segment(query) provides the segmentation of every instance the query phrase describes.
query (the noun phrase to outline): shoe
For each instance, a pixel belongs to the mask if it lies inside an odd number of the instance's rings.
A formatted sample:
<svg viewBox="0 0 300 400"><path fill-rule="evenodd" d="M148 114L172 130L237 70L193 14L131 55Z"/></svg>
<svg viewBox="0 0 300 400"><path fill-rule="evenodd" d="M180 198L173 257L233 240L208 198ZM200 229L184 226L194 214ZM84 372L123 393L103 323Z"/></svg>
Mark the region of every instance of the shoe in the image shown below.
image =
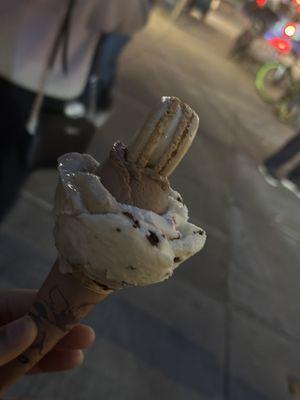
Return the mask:
<svg viewBox="0 0 300 400"><path fill-rule="evenodd" d="M78 101L69 101L71 102L67 102L64 107L64 114L70 118L74 119L83 118L86 114L86 108L84 104Z"/></svg>
<svg viewBox="0 0 300 400"><path fill-rule="evenodd" d="M111 110L107 110L105 111L99 111L92 115L88 116L89 121L97 128L99 128L105 124L111 115L112 111Z"/></svg>
<svg viewBox="0 0 300 400"><path fill-rule="evenodd" d="M279 179L273 174L271 172L265 165L259 165L258 168L258 170L268 184L274 187L278 187L279 185Z"/></svg>
<svg viewBox="0 0 300 400"><path fill-rule="evenodd" d="M297 184L292 181L288 179L282 179L281 182L282 186L296 195L296 197L300 198L300 188Z"/></svg>

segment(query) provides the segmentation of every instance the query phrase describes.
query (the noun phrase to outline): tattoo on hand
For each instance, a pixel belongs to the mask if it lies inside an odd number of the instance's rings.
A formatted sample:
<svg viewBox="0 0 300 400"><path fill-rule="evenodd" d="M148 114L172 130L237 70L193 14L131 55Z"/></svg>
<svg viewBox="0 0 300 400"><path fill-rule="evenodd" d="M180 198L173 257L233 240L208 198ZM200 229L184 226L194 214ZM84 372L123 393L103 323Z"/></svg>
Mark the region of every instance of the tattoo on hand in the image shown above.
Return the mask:
<svg viewBox="0 0 300 400"><path fill-rule="evenodd" d="M45 321L53 325L62 331L67 333L71 329L72 325L78 323L88 312L91 309L95 306L95 303L84 303L74 306L72 306L58 286L54 286L48 293L48 298L34 302L32 307L33 309L29 314L33 319L37 325L38 329L38 335L36 339L29 349L37 349L40 355L44 355L45 343L47 340L47 329L44 325ZM23 365L30 362L27 354L23 354L17 358Z"/></svg>

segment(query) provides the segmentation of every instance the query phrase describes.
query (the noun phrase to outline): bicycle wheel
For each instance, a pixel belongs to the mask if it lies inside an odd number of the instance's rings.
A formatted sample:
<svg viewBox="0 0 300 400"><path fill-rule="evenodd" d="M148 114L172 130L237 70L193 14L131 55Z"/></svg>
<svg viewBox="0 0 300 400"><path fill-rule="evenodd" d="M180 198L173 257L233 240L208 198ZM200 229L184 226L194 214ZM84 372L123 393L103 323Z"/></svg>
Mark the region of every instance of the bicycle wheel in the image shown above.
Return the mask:
<svg viewBox="0 0 300 400"><path fill-rule="evenodd" d="M288 69L279 62L271 62L263 65L258 71L256 75L255 81L255 85L258 92L261 98L265 101L272 104L278 103L283 97L286 93L288 89L291 84L290 74Z"/></svg>

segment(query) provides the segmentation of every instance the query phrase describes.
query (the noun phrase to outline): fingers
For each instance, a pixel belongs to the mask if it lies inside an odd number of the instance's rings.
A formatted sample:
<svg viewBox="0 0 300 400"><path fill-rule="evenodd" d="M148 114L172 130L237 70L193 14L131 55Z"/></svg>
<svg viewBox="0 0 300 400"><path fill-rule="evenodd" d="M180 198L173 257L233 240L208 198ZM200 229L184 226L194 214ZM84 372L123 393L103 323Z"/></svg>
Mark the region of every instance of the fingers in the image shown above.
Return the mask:
<svg viewBox="0 0 300 400"><path fill-rule="evenodd" d="M84 349L90 346L94 342L95 338L95 334L94 330L90 327L82 324L78 324L57 344L54 349L57 350L64 350L69 349L71 350Z"/></svg>
<svg viewBox="0 0 300 400"><path fill-rule="evenodd" d="M43 373L50 372L66 371L77 367L81 365L85 356L81 350L53 350L45 356L33 369L29 371L29 374Z"/></svg>
<svg viewBox="0 0 300 400"><path fill-rule="evenodd" d="M0 292L0 325L8 324L7 323L19 318L27 313L31 306L34 300L35 296L37 292L36 290L7 290Z"/></svg>
<svg viewBox="0 0 300 400"><path fill-rule="evenodd" d="M0 325L4 325L25 315L30 308L35 298L37 291L35 290L9 290L9 291L0 291ZM92 328L86 325L78 324L68 334L58 345L59 348L80 349L86 348L92 344L95 338L95 334Z"/></svg>
<svg viewBox="0 0 300 400"><path fill-rule="evenodd" d="M31 317L25 316L1 327L0 328L0 366L5 364L12 360L28 348L32 344L36 337L37 333L37 328Z"/></svg>
<svg viewBox="0 0 300 400"><path fill-rule="evenodd" d="M78 367L82 363L84 356L81 350L90 346L95 341L95 334L92 328L86 325L80 324L72 328L72 329L35 367L29 371L29 374L64 371Z"/></svg>
<svg viewBox="0 0 300 400"><path fill-rule="evenodd" d="M29 316L24 316L30 308L35 298L37 290L10 290L0 292L0 326L0 356L0 366L4 365L15 358L22 353L32 344L36 337L37 333L37 327ZM86 325L78 324L56 345L54 349L41 360L30 372L31 373L61 371L69 370L78 366L82 363L84 356L81 349L89 347L95 341L95 334L93 329Z"/></svg>

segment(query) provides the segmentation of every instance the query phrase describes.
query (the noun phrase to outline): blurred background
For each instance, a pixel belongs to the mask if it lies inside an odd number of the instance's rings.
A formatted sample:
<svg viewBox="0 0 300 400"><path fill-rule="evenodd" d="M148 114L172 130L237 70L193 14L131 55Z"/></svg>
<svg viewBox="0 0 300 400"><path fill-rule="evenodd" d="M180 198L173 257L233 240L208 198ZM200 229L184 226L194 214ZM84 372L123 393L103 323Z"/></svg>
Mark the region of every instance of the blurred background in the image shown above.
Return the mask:
<svg viewBox="0 0 300 400"><path fill-rule="evenodd" d="M189 153L172 178L172 186L183 194L192 221L206 230L208 237L205 248L176 271L172 279L149 287L125 289L108 297L86 320L96 329L97 339L81 367L70 372L24 378L10 392L11 396L26 396L32 399L173 399L277 400L299 398L300 386L300 250L300 175L299 171L300 77L298 70L299 33L297 0L286 3L265 1L203 0L198 1L160 0L150 5L134 28L122 31L106 57L110 60L105 64L104 48L117 28L106 26L106 18L98 15L104 27L90 52L89 72L81 73L90 88L63 94L72 83L58 89L48 83L63 78L55 76L55 69L41 67L45 80L20 76L26 71L18 57L20 73L13 76L5 66L0 66L2 110L6 107L6 85L13 84L11 107L25 107L24 125L32 116L26 141L23 131L9 146L7 138L12 136L8 122L2 130L1 161L1 195L3 202L0 230L0 288L39 288L57 255L52 234L54 221L52 209L57 177L56 169L51 164L56 153L67 150L86 151L100 161L104 159L114 141L119 139L128 144L151 109L165 95L177 96L190 105L200 116L199 132ZM1 35L0 52L12 54L7 34ZM40 91L45 98L41 108L36 104L35 95ZM45 143L32 144L32 137L45 134ZM35 3L35 13L48 2ZM84 19L84 2L80 2L80 16ZM2 16L9 14L9 6L3 6ZM25 57L38 65L38 57ZM44 127L39 133L34 122ZM23 90L19 98L16 94L18 87ZM97 27L97 17L90 24ZM68 43L72 51L72 34ZM48 125L54 133L49 136ZM34 71L33 63L27 70Z"/></svg>

